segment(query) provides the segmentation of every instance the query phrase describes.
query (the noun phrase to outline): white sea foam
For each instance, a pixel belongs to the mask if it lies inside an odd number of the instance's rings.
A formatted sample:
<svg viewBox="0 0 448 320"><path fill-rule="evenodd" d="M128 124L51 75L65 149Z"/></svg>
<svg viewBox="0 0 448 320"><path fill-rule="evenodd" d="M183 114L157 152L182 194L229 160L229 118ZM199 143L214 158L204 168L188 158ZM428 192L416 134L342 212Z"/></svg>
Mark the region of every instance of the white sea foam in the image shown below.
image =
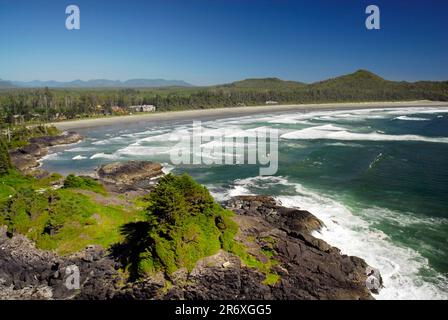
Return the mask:
<svg viewBox="0 0 448 320"><path fill-rule="evenodd" d="M75 147L77 148L73 148L65 150L67 152L83 152L94 151L98 149L95 147Z"/></svg>
<svg viewBox="0 0 448 320"><path fill-rule="evenodd" d="M431 119L419 117L400 116L393 118L397 120L410 121L427 121L431 120Z"/></svg>
<svg viewBox="0 0 448 320"><path fill-rule="evenodd" d="M71 159L74 160L80 160L87 159L87 157L82 155L79 155L75 156Z"/></svg>
<svg viewBox="0 0 448 320"><path fill-rule="evenodd" d="M332 125L322 125L294 131L283 134L281 138L285 139L302 140L315 140L319 139L332 140L361 141L417 141L439 143L448 143L448 138L444 137L428 137L416 135L391 135L375 132L366 133L352 132L346 129Z"/></svg>
<svg viewBox="0 0 448 320"><path fill-rule="evenodd" d="M173 151L173 147L148 146L130 145L126 147L118 150L114 153L114 156L119 157L120 155L135 156L150 156L164 154L169 154L172 149Z"/></svg>
<svg viewBox="0 0 448 320"><path fill-rule="evenodd" d="M169 174L170 172L174 170L175 167L172 165L168 163L164 162L163 164L162 162L163 169L162 167L162 172L165 174Z"/></svg>
<svg viewBox="0 0 448 320"><path fill-rule="evenodd" d="M111 138L92 142L92 145L107 145L119 143L125 143L126 141L130 141L130 138L128 137L120 136L119 136Z"/></svg>
<svg viewBox="0 0 448 320"><path fill-rule="evenodd" d="M104 153L100 152L102 153L97 153L91 156L90 159L96 159L100 158L105 159L117 159L120 157L115 154L108 154Z"/></svg>
<svg viewBox="0 0 448 320"><path fill-rule="evenodd" d="M58 152L54 152L56 153L50 153L42 157L39 161L40 162L46 161L49 160L56 160L60 157L60 153Z"/></svg>
<svg viewBox="0 0 448 320"><path fill-rule="evenodd" d="M440 107L438 108L403 108L391 110L386 110L387 114L394 115L404 115L423 114L431 114L444 113L448 113L448 108L444 107Z"/></svg>
<svg viewBox="0 0 448 320"><path fill-rule="evenodd" d="M221 199L243 194L251 194L251 187L264 188L277 184L294 188L296 195L292 196L278 196L277 198L284 206L301 208L311 212L324 222L325 227L319 232L312 234L341 249L343 253L361 257L370 265L379 269L382 275L385 286L375 298L380 299L448 299L448 289L446 278L440 275L438 284L427 282L420 276L421 269L431 270L427 260L414 250L394 244L386 234L374 228L365 220L360 217L364 215L356 215L345 205L331 197L322 195L305 188L299 184L290 183L287 179L280 177L257 177L235 181L234 187L225 194L221 194ZM376 214L386 209L375 208Z"/></svg>

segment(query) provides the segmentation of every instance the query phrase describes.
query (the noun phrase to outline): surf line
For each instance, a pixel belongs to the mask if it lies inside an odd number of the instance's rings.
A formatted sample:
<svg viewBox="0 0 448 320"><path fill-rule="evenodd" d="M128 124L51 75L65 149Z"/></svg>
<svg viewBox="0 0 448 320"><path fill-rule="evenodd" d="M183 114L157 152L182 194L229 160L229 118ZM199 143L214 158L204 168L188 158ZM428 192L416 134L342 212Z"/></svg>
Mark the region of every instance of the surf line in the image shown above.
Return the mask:
<svg viewBox="0 0 448 320"><path fill-rule="evenodd" d="M179 135L176 131L171 134L169 140L178 142L170 151L170 161L175 165L202 165L223 165L238 165L245 164L260 165L259 172L260 176L274 175L278 169L278 129L262 127L250 130L234 129L236 128L221 130L203 130L201 121L194 121L191 133Z"/></svg>

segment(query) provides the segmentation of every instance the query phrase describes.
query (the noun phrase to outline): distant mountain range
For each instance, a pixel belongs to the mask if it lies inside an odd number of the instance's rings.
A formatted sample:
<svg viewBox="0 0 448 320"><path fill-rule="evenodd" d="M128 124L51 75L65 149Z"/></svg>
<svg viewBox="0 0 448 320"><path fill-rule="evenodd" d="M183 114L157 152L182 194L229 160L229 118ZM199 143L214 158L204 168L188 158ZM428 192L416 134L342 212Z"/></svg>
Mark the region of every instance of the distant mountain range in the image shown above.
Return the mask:
<svg viewBox="0 0 448 320"><path fill-rule="evenodd" d="M44 81L36 80L27 82L2 80L0 78L0 88L39 88L43 87L56 88L144 88L167 87L191 87L192 85L184 81L180 80L149 79L132 79L125 81L102 79L95 79L86 81L80 80L76 80L68 82L50 81Z"/></svg>
<svg viewBox="0 0 448 320"><path fill-rule="evenodd" d="M427 90L432 91L437 91L446 97L447 91L448 81L420 81L416 82L396 81L387 80L367 70L359 70L353 73L329 79L308 84L296 81L286 81L275 77L267 78L253 78L207 87L212 89L217 88L235 90L288 90L293 91L316 90L330 90L334 91L347 90L361 90L364 92L400 90L417 91L423 92ZM101 79L96 79L87 81L77 80L69 82L47 81L41 81L37 80L28 82L0 80L0 88L40 88L44 87L55 88L147 88L170 87L195 87L185 81L179 80L149 79L133 79L125 81Z"/></svg>

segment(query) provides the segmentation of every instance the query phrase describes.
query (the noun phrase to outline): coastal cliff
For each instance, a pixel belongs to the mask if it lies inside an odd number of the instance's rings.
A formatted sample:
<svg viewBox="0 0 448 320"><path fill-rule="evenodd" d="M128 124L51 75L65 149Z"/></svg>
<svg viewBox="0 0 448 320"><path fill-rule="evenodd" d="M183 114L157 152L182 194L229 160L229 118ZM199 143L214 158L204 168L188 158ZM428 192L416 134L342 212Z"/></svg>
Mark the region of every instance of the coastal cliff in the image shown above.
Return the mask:
<svg viewBox="0 0 448 320"><path fill-rule="evenodd" d="M133 281L120 271L125 267L121 262L119 253L98 246L92 245L81 251L68 256L61 256L53 252L37 249L32 241L20 234L8 238L5 227L0 230L0 299L7 299L372 299L372 295L365 285L367 264L360 258L342 255L338 249L314 237L309 233L322 227L322 222L307 211L283 207L272 198L265 196L239 196L229 200L225 205L237 214L232 218L238 225L239 229L236 240L244 244L250 254L263 263L269 263L269 258L277 262L272 267L272 272L278 277L268 283L264 274L255 268L247 266L237 255L221 250L215 254L199 260L191 271L182 268L171 274L159 272ZM80 270L80 290L69 290L66 286L67 277L66 268L75 265Z"/></svg>

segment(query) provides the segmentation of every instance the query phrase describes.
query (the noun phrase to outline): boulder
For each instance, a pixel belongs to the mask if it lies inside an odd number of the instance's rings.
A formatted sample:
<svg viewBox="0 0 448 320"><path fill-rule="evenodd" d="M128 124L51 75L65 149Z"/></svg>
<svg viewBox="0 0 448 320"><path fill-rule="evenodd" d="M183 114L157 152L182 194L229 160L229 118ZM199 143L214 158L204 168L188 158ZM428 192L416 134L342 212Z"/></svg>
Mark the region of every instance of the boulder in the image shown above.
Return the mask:
<svg viewBox="0 0 448 320"><path fill-rule="evenodd" d="M307 211L294 208L287 208L282 206L272 196L236 196L223 205L239 214L244 215L258 216L288 232L302 232L309 233L313 231L318 230L324 226L323 222Z"/></svg>
<svg viewBox="0 0 448 320"><path fill-rule="evenodd" d="M124 189L136 189L141 188L143 189L152 187L155 183L158 177L162 176L164 174L162 170L164 168L161 164L149 161L130 161L126 162L117 162L101 165L97 171L98 177L105 183L116 185Z"/></svg>

